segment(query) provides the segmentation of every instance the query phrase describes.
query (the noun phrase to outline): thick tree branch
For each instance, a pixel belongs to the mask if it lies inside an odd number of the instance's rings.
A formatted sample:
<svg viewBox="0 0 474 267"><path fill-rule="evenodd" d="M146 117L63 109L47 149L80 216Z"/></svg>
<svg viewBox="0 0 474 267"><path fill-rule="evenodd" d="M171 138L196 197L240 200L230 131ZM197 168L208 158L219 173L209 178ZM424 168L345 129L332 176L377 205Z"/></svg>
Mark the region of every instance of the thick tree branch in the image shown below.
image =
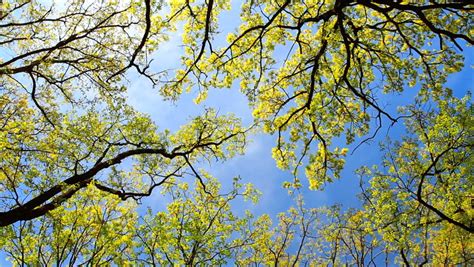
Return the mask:
<svg viewBox="0 0 474 267"><path fill-rule="evenodd" d="M29 220L43 215L57 207L72 196L76 192L80 189L86 186L92 181L93 177L101 171L119 163L123 160L132 156L141 155L158 155L170 159L177 157L186 155L192 152L196 147L186 152L168 152L164 149L156 149L146 148L129 150L121 153L109 160L101 162L95 165L87 171L81 174L74 175L66 179L60 184L58 184L43 192L20 206L5 212L0 212L0 226L6 226L21 220Z"/></svg>

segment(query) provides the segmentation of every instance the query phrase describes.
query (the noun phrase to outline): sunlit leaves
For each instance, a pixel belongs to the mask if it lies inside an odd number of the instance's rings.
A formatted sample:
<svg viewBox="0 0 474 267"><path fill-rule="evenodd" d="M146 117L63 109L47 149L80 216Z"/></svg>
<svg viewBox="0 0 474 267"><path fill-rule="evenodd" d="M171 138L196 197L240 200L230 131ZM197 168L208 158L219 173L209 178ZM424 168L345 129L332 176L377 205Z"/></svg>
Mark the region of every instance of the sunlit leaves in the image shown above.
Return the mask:
<svg viewBox="0 0 474 267"><path fill-rule="evenodd" d="M224 264L231 260L231 256L240 248L250 244L251 240L245 240L245 235L240 238L239 233L244 231L251 218L249 214L239 217L231 211L231 202L238 197L255 198L258 193L251 186L242 191L242 185L238 183L238 179L234 180L232 191L220 195L220 186L213 177L207 181L207 192L203 191L199 183L195 183L195 189L186 183L181 183L167 189L165 193L171 195L171 201L167 206L166 210L153 214L149 211L137 231L137 237L139 241L137 260L154 265L182 264L191 265L213 265ZM249 235L255 235L251 231Z"/></svg>
<svg viewBox="0 0 474 267"><path fill-rule="evenodd" d="M12 262L19 265L25 264L34 265L49 265L53 263L60 265L66 264L73 265L87 264L94 265L109 263L122 264L127 262L126 252L132 253L133 229L136 223L137 215L134 210L135 206L132 202L124 203L115 196L101 192L90 185L87 189L78 193L60 208L37 221L20 222L19 227L10 226L2 229L1 240L5 242L2 248Z"/></svg>
<svg viewBox="0 0 474 267"><path fill-rule="evenodd" d="M368 134L370 122L376 121L377 127L386 119L392 123L397 121L396 115L385 112L383 103L377 103L381 92L387 93L402 92L406 86L420 85L419 98L425 100L431 95L441 95L443 83L449 73L459 71L463 64L461 56L456 51L460 39L474 44L471 36L465 34L473 26L466 5L456 6L457 10L425 2L400 4L395 2L363 1L356 2L328 1L245 1L241 8L240 23L235 31L227 33L227 44L216 48L208 43L218 34L211 30L208 36L202 35L208 25L212 29L216 26L215 15L224 10L212 10L212 20L206 19L200 13L193 16L192 11L201 12L200 6L176 1L172 3L173 9L189 15L185 21L183 41L187 46L183 62L185 67L176 71L176 77L163 89L163 93L174 98L190 85L198 85L201 92L197 99L199 103L206 95L208 89L235 86L234 80L240 82L240 89L249 97L255 120L263 123L263 130L269 133L278 133L277 142L273 155L279 167L292 170L295 178L299 177L299 169L307 163L306 174L314 190L335 178L343 166L342 161L343 155L332 149L333 139L345 135L348 146L358 137ZM216 7L208 2L208 10Z"/></svg>
<svg viewBox="0 0 474 267"><path fill-rule="evenodd" d="M1 246L15 264L46 265L128 265L221 265L234 262L240 265L375 265L382 255L401 264L468 265L472 263L472 126L472 108L470 96L460 99L444 87L448 76L464 67L461 51L466 43L472 44L473 7L466 2L404 1L266 1L243 1L234 30L221 24L231 6L229 0L175 1L130 0L122 1L2 1L0 31L0 200ZM280 213L273 224L270 215L254 216L250 211L235 212L230 205L238 197L257 202L259 194L252 184L240 185L236 180L228 193L222 193L219 182L206 167L244 153L251 129L275 136L276 141L272 153L278 167L292 174L284 185L292 195L307 183L314 190L323 189L326 183L340 178L349 149L364 136L377 133L384 123L400 128L403 120L409 134L382 145L386 155L378 166L361 169L364 207L346 210L337 206L326 208L306 208L300 198L288 211ZM255 125L247 129L236 115L224 115L209 107L175 131L159 128L149 114L143 114L127 104L128 78L135 79L130 73L139 74L167 100L176 100L185 92L196 92L194 103L201 104L208 96L209 89L238 87L248 97ZM182 47L181 66L172 72L164 61L149 65L171 32L180 33L182 43L170 45ZM417 90L414 103L399 109L400 117L388 107L390 96L408 89ZM166 201L166 208L139 218L135 206L146 197ZM164 194L156 197L157 188ZM191 177L196 185L186 182Z"/></svg>
<svg viewBox="0 0 474 267"><path fill-rule="evenodd" d="M384 163L384 171L377 169L361 169L362 174L370 178L370 185L363 192L367 215L377 228L383 239L404 252L406 261L417 263L428 261L440 263L440 258L447 264L463 264L473 260L464 253L472 253L472 247L467 244L472 237L472 205L470 195L472 195L472 131L472 108L469 95L461 99L451 98L449 92L443 98L433 101L437 104L436 109L424 111L413 106L407 108L404 112L411 112L411 116L406 122L410 136L404 138L402 142L388 143L385 147L387 153ZM451 246L454 250L440 249L440 243L446 244L447 240L452 235ZM453 250L464 251L462 256L453 254ZM466 239L454 237L462 234ZM405 261L401 255L399 261Z"/></svg>

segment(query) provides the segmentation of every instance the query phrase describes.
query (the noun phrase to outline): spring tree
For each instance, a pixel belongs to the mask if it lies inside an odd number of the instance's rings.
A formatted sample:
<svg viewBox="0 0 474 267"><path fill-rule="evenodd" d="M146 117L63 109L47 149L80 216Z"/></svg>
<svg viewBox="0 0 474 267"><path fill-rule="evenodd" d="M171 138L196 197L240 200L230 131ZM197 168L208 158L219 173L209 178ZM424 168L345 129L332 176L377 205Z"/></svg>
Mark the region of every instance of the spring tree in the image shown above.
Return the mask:
<svg viewBox="0 0 474 267"><path fill-rule="evenodd" d="M16 263L57 264L140 261L144 264L164 264L175 262L190 264L222 263L231 258L245 265L257 260L265 264L296 264L300 261L339 264L368 264L377 255L395 253L404 264L431 262L438 264L469 263L472 250L472 156L472 111L469 98L458 99L444 85L448 77L463 67L463 48L474 43L472 4L468 1L380 1L350 0L278 1L254 0L243 1L239 8L240 21L234 30L224 31L223 18L233 5L228 1L217 0L199 1L36 1L2 1L0 12L0 156L0 179L2 247ZM217 181L197 166L204 161L226 160L244 152L252 129L276 136L273 154L277 167L289 171L293 179L284 186L298 190L307 181L311 189L319 189L340 176L350 144L374 138L383 124L400 125L404 122L411 130L403 141L385 146L386 156L378 169L365 168L360 172L371 182L362 186L363 205L359 211L344 212L334 208L311 210L299 205L280 216L278 226L273 227L268 217L233 216L228 202L241 193L221 194ZM242 125L238 115L221 115L210 107L174 132L160 128L149 116L127 103L128 77L132 73L145 77L166 100L173 101L192 88L198 92L195 103L205 100L208 90L238 86L248 98L255 122L252 126ZM182 31L183 54L180 67L172 72L160 62L157 69L151 67L153 56L175 31ZM136 213L136 203L161 188L173 199L167 211L142 217ZM395 95L405 90L416 90L416 102L395 114L379 103L382 94ZM194 177L198 183L188 193L185 185L178 186L185 177ZM340 137L345 137L348 147L334 147L333 142ZM298 250L289 251L295 236L300 236ZM46 247L33 245L42 239L51 240ZM167 242L154 243L158 237Z"/></svg>

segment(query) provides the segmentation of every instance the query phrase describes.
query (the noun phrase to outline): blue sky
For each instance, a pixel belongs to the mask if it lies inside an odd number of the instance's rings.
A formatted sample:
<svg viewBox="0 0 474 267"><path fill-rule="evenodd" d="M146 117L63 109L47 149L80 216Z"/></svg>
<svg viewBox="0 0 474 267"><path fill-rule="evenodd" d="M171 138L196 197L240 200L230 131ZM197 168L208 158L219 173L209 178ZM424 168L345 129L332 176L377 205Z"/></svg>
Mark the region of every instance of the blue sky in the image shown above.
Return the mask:
<svg viewBox="0 0 474 267"><path fill-rule="evenodd" d="M240 215L246 209L251 210L256 216L266 213L270 215L274 223L278 223L276 217L280 212L284 212L295 203L286 190L281 187L283 182L292 180L291 172L279 170L271 156L271 150L275 143L276 137L264 134L251 135L252 141L248 147L245 155L238 156L226 162L202 166L222 182L225 188L230 186L233 177L240 176L243 182L252 182L262 193L260 201L256 204L240 201L233 201L233 210ZM157 90L151 89L144 78L136 78L131 85L129 95L129 103L139 110L151 115L161 129L167 128L175 130L193 116L200 114L206 106L216 108L222 114L233 113L242 118L244 124L249 125L253 121L247 99L239 90L237 82L231 89L210 89L207 100L200 105L195 105L192 99L196 96L196 92L185 94L175 103L163 101ZM385 121L384 126L372 142L361 145L353 154L348 156L345 167L341 174L341 178L325 186L324 191L310 191L307 186L301 189L307 208L318 207L342 203L343 209L360 207L361 203L356 196L360 193L359 182L359 177L354 174L355 170L363 165L370 166L380 163L382 155L379 150L379 143L384 141L389 135L392 140L400 139L406 132L402 121L392 127L388 127L389 122ZM461 97L473 89L474 81L474 48L467 46L463 52L465 58L465 66L461 72L451 75L448 79L446 86L454 90L454 96ZM407 89L403 93L396 95L380 95L379 103L388 111L395 115L398 106L413 103L417 91L416 87ZM156 191L151 197L143 201L143 205L148 205L157 210L165 209L166 199ZM179 56L179 52L174 51L167 46L164 55L159 52L155 55L157 62L177 62L170 59L171 56ZM175 37L170 40L178 43L180 37ZM357 141L349 146L352 150L358 143ZM344 141L335 144L341 147L345 145Z"/></svg>
<svg viewBox="0 0 474 267"><path fill-rule="evenodd" d="M252 182L263 194L260 201L257 205L244 204L240 203L235 209L239 211L245 208L249 208L257 214L268 213L274 218L277 213L284 211L294 203L286 190L281 187L283 182L292 180L291 172L278 170L271 156L271 149L275 144L276 138L265 134L260 134L249 137L252 141L248 147L245 155L239 156L224 163L217 163L210 166L203 166L208 170L224 184L224 188L230 185L233 177L240 176L243 182ZM183 94L178 101L174 102L163 101L158 92L158 88L152 89L150 83L144 78L133 75L129 89L129 103L140 111L151 115L152 119L158 124L161 130L165 129L176 130L192 117L201 114L205 107L212 107L218 110L220 114L233 113L239 116L245 125L249 125L253 121L246 97L240 93L237 81L230 89L211 89L207 99L199 105L194 104L193 100L197 93L195 89ZM339 203L346 207L356 207L360 205L356 195L360 193L359 184L359 178L353 173L356 169L364 165L370 166L379 163L382 156L379 150L379 142L383 142L388 135L393 141L403 135L405 130L401 121L392 127L388 127L389 123L385 121L384 126L373 141L362 145L353 154L348 156L345 168L341 175L341 179L327 185L323 191L312 191L305 187L301 189L308 207L315 207ZM160 70L178 67L183 50L181 46L181 32L178 28L177 33L171 33L169 42L162 44L153 57L155 62L151 67ZM463 71L450 76L446 85L454 90L456 96L464 96L468 90L472 90L474 79L472 68L474 64L474 49L467 46L463 52L466 58ZM380 95L379 104L392 114L396 114L397 107L408 103L412 103L417 91L416 87L407 89L399 95ZM232 11L221 15L220 32L226 33L234 29L239 23L238 13ZM144 201L145 205L164 207L163 198L156 192L152 197ZM233 9L238 11L239 1L233 1ZM334 143L338 146L345 146L345 141ZM358 144L357 139L354 144L350 145L351 151ZM224 44L220 39L221 35L215 41L219 44Z"/></svg>
<svg viewBox="0 0 474 267"><path fill-rule="evenodd" d="M238 206L233 206L238 213L247 208L258 214L267 213L274 217L280 212L286 211L293 203L292 199L282 187L283 181L292 180L291 173L277 169L274 161L271 156L271 150L275 143L275 137L263 134L251 135L252 140L247 149L246 154L235 158L223 163L217 163L210 166L203 166L208 170L224 184L224 188L229 187L233 177L240 176L243 182L251 182L263 193L259 203L255 205L249 203L237 202ZM193 90L188 94L184 94L176 103L163 101L157 88L152 88L151 84L144 78L132 73L127 77L130 81L128 102L140 111L149 114L161 130L167 129L176 130L193 116L201 114L205 107L212 107L218 110L220 114L233 113L242 118L244 125L248 125L252 123L251 111L246 98L239 90L237 81L231 89L213 89L209 91L208 99L199 105L194 104L193 99L197 93ZM369 144L364 144L353 154L348 156L346 166L341 175L341 179L326 186L324 191L310 191L306 187L301 189L308 207L316 207L340 203L345 207L356 207L360 204L356 196L359 192L359 179L354 173L355 169L363 165L371 165L379 163L381 155L377 144L385 139L388 130L386 122L385 126L374 141ZM459 97L465 95L468 90L472 91L474 83L474 73L472 67L474 63L474 49L470 47L461 52L466 56L465 66L462 72L450 76L446 85L454 90L455 95ZM151 66L158 69L177 68L182 51L179 31L170 35L170 41L162 45L154 56L156 63ZM395 112L397 106L412 102L416 89L408 89L404 93L397 96L382 96L380 102L390 111ZM162 210L165 204L164 200L157 189L154 194L143 201L143 205ZM238 16L233 12L228 16L222 16L223 32L232 30L238 22ZM392 139L399 138L405 132L401 122L390 129L388 133ZM10 266L2 258L0 253L0 266ZM234 6L238 7L238 2L234 0Z"/></svg>

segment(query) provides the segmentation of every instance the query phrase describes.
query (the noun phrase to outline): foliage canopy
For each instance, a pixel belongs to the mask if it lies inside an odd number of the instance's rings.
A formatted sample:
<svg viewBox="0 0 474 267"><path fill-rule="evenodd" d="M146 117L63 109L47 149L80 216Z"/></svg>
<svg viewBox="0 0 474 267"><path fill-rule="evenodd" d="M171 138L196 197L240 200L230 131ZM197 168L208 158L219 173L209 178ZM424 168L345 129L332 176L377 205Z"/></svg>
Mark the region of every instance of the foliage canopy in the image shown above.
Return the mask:
<svg viewBox="0 0 474 267"><path fill-rule="evenodd" d="M474 265L473 134L472 101L469 93L462 95L445 86L447 79L464 67L463 49L474 44L474 6L468 1L250 0L234 5L225 0L192 1L188 0L65 1L7 0L0 4L0 197L0 248L16 265L175 265L334 265L350 264L359 266L396 263L408 265ZM285 170L290 178L283 185L295 199L294 207L279 215L274 225L268 214L260 215L234 210L230 204L240 198L257 202L260 192L251 184L243 184L236 177L227 193L221 189L221 181L201 167L203 162L215 163L243 154L254 133L265 133L276 137L272 155L278 168ZM186 92L194 91L197 106L206 98L209 90L236 87L246 96L255 122L245 126L237 114L221 114L213 108L207 108L177 131L161 130L148 114L141 113L127 102L129 79L137 75L146 79L166 101L176 101ZM303 185L317 191L341 176L349 150L378 137L379 131L388 125L406 130L404 136L394 136L380 146L384 156L377 166L359 168L361 196L360 208L346 209L338 205L327 207L309 207L298 193ZM152 63L171 36L181 34L181 60L177 69L169 70L166 62ZM161 194L169 200L165 210L144 212L140 207L141 199L153 195ZM394 111L385 107L382 98L393 97L407 91L414 92L413 100ZM235 29L225 28L226 15L239 13L241 18ZM194 184L185 181L189 177L196 178Z"/></svg>

